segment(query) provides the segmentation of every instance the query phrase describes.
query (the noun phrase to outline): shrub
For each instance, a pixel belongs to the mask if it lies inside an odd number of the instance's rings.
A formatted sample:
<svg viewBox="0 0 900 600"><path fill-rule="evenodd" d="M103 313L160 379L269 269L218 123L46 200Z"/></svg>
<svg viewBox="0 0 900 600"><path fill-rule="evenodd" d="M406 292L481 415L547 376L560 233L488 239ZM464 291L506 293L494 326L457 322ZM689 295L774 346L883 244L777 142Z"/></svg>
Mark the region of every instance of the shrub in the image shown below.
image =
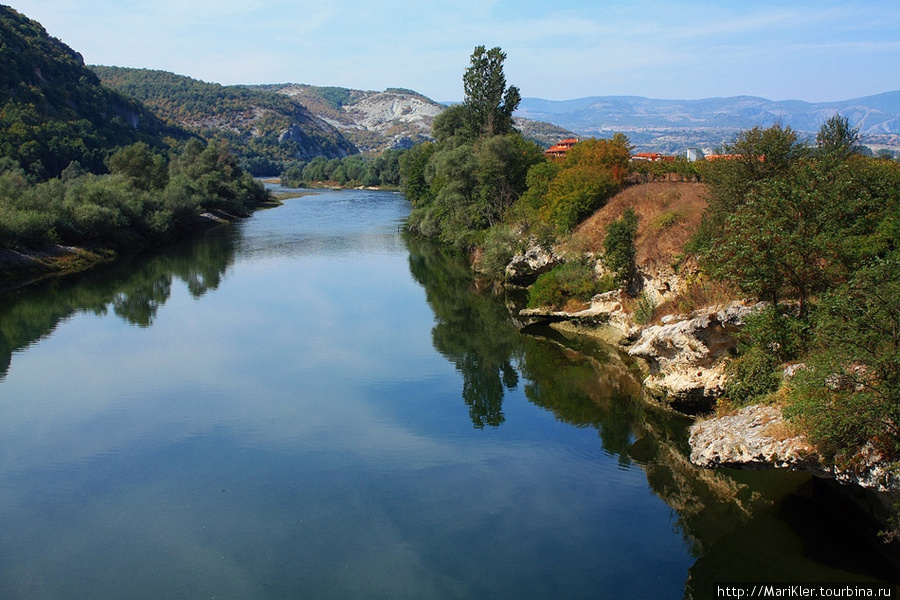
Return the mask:
<svg viewBox="0 0 900 600"><path fill-rule="evenodd" d="M603 263L612 272L618 285L627 285L634 276L635 241L638 218L633 208L629 207L620 218L610 223L603 244L604 248Z"/></svg>
<svg viewBox="0 0 900 600"><path fill-rule="evenodd" d="M571 299L587 301L596 294L605 292L615 288L615 284L611 277L597 278L592 264L585 260L577 260L564 263L539 276L529 290L529 298L528 307L532 308L547 306L558 308L563 306Z"/></svg>
<svg viewBox="0 0 900 600"><path fill-rule="evenodd" d="M638 299L633 308L632 313L633 320L638 324L644 324L650 322L658 305L656 303L648 294L644 293Z"/></svg>
<svg viewBox="0 0 900 600"><path fill-rule="evenodd" d="M481 260L481 270L486 274L497 279L502 278L505 269L515 254L522 251L522 243L518 235L510 227L499 226L491 229L486 232L483 243L483 252Z"/></svg>
<svg viewBox="0 0 900 600"><path fill-rule="evenodd" d="M776 391L780 385L781 379L778 373L778 368L781 363L776 357L759 346L752 346L739 356L731 361L726 368L727 379L723 395L735 404L743 405Z"/></svg>

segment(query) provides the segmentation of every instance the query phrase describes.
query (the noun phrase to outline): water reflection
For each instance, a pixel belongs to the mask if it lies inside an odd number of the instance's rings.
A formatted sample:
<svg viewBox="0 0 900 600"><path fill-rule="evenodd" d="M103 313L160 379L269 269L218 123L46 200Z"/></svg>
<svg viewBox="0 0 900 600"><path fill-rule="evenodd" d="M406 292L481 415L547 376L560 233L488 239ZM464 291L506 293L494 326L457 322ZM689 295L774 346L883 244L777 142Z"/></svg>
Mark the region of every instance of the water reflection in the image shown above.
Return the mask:
<svg viewBox="0 0 900 600"><path fill-rule="evenodd" d="M888 580L894 572L875 548L867 547L860 536L822 530L825 521L800 523L797 515L823 513L830 501L810 492L815 486L808 475L770 471L744 472L703 470L688 462L687 429L691 421L642 402L640 377L630 360L613 347L576 336L570 338L549 328L522 336L502 298L477 287L465 257L421 240L409 239L410 271L424 288L437 322L432 331L434 347L455 365L464 378L462 394L476 428L502 425L504 389L514 389L523 379L525 396L530 402L553 413L556 419L571 425L596 429L603 449L624 469L641 467L653 492L673 510L674 523L697 561L687 575L685 597L708 598L717 581L776 579L819 581Z"/></svg>
<svg viewBox="0 0 900 600"><path fill-rule="evenodd" d="M204 236L166 249L166 253L148 254L120 259L113 264L78 276L49 279L0 296L0 380L5 378L10 367L13 354L50 335L62 321L79 312L106 314L110 311L128 323L141 327L149 327L154 321L160 308L170 297L174 279L182 280L193 297L198 298L219 286L227 269L234 262L236 229L231 227L220 227Z"/></svg>
<svg viewBox="0 0 900 600"><path fill-rule="evenodd" d="M427 300L433 311L437 322L432 331L433 347L454 364L464 379L462 394L474 426L479 429L488 426L497 427L505 421L502 406L505 389L512 390L518 386L519 378L514 364L518 364L523 354L522 337L509 321L509 314L504 305L488 294L479 294L466 261L452 250L420 239L408 238L410 272L425 289Z"/></svg>

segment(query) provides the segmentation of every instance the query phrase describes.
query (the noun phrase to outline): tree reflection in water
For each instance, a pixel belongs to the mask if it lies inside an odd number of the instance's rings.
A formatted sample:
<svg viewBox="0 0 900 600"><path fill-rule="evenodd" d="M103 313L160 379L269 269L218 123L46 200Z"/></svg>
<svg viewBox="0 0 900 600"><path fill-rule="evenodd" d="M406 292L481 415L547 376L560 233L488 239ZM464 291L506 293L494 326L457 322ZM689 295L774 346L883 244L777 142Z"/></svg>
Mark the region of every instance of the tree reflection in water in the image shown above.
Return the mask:
<svg viewBox="0 0 900 600"><path fill-rule="evenodd" d="M51 279L0 295L0 379L4 378L10 367L13 353L51 334L61 321L79 312L106 314L109 310L130 324L146 328L152 324L160 308L170 297L175 278L182 280L193 297L197 298L218 287L226 270L234 262L237 228L223 227L212 231L207 235L168 248L163 252L123 258L110 265L96 268L86 273L65 278Z"/></svg>
<svg viewBox="0 0 900 600"><path fill-rule="evenodd" d="M674 510L675 523L698 560L687 577L686 596L699 598L730 573L746 574L747 553L734 548L754 548L762 558L751 563L760 572L806 574L815 579L869 576L884 577L888 571L875 552L856 543L854 551L870 566L850 572L795 550L779 555L778 549L800 544L810 528L793 525L785 507L809 501L809 475L771 471L739 472L700 469L689 462L687 445L689 420L643 402L639 375L630 360L613 347L579 336L568 337L552 329L529 329L530 336L521 333L502 297L477 288L467 258L426 240L408 239L411 273L424 288L437 322L433 329L433 346L457 367L464 380L462 394L475 428L502 425L504 390L517 388L521 375L527 400L553 413L558 420L575 426L596 428L604 450L624 468L641 467L653 492ZM818 540L819 553L845 565L846 543L846 539ZM767 556L778 556L779 566L774 570Z"/></svg>
<svg viewBox="0 0 900 600"><path fill-rule="evenodd" d="M522 355L522 337L510 321L508 312L503 304L489 294L478 293L470 269L464 258L446 247L424 240L408 238L410 270L413 276L425 289L427 300L433 311L437 322L432 332L433 344L436 350L452 362L464 378L462 394L474 426L478 428L489 426L496 427L503 423L502 401L506 390L518 387L518 372L514 365L518 363Z"/></svg>

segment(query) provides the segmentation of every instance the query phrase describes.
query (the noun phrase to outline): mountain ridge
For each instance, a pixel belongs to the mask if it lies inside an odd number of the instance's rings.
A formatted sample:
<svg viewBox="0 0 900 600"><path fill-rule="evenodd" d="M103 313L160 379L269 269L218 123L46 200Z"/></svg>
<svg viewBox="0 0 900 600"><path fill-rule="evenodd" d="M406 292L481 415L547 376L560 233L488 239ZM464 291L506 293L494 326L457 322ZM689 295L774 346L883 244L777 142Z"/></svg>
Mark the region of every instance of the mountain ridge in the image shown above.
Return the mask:
<svg viewBox="0 0 900 600"><path fill-rule="evenodd" d="M750 95L683 100L653 99L640 96L593 96L559 101L528 97L523 98L515 115L550 122L585 136L603 135L621 130L638 146L651 146L655 149L670 150L680 144L715 147L729 141L736 132L758 126L764 127L778 123L807 134L814 134L827 119L835 114L847 117L851 125L859 128L863 141L874 147L900 148L900 91L891 91L869 96L828 102L809 102L798 100L777 101Z"/></svg>

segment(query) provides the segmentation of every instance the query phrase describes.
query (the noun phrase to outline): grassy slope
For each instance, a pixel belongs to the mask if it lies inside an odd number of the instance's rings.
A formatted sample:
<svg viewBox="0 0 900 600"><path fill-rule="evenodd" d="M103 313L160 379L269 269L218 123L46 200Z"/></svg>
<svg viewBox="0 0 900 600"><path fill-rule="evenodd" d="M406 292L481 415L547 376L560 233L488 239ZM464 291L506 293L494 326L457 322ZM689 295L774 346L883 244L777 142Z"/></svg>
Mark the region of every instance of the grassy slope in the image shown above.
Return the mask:
<svg viewBox="0 0 900 600"><path fill-rule="evenodd" d="M617 194L602 208L598 210L576 228L575 233L586 241L589 251L601 251L608 224L619 217L631 206L639 216L636 246L636 262L638 266L647 267L672 263L681 252L689 237L699 226L703 212L707 205L705 184L678 182L656 182L628 186Z"/></svg>

